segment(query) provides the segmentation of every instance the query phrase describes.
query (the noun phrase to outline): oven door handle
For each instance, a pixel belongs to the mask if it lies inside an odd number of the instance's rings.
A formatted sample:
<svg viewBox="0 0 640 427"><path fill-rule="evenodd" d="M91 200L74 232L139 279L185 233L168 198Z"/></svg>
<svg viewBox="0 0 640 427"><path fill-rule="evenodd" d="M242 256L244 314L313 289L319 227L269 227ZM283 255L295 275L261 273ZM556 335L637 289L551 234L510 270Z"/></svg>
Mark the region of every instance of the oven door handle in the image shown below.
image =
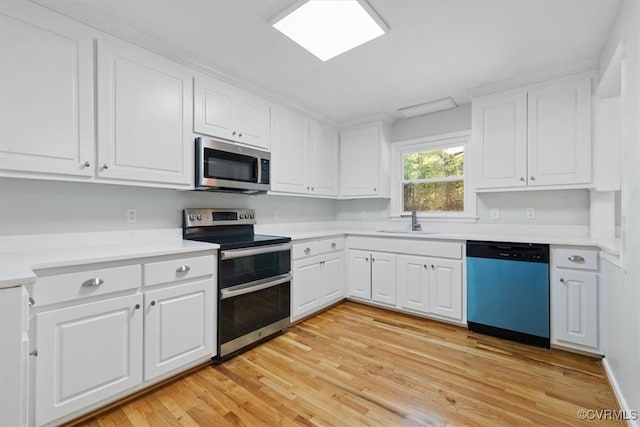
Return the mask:
<svg viewBox="0 0 640 427"><path fill-rule="evenodd" d="M291 243L285 243L283 244L271 245L251 248L227 250L221 251L220 256L221 260L226 260L257 255L275 252L285 251L291 249Z"/></svg>
<svg viewBox="0 0 640 427"><path fill-rule="evenodd" d="M287 273L281 275L234 286L220 290L220 299L222 300L246 294L272 287L291 281L292 277L291 273Z"/></svg>

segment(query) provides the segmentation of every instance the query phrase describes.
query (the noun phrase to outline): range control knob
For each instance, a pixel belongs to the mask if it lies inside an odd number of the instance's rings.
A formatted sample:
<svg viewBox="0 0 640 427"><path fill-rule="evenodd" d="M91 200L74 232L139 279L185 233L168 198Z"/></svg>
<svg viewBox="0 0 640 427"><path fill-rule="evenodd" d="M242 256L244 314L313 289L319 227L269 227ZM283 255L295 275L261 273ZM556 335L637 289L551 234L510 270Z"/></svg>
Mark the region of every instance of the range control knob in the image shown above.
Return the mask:
<svg viewBox="0 0 640 427"><path fill-rule="evenodd" d="M202 217L199 213L197 216L197 220L201 220L202 218Z"/></svg>
<svg viewBox="0 0 640 427"><path fill-rule="evenodd" d="M193 221L195 220L195 216L194 214L190 214L189 216L189 220Z"/></svg>
<svg viewBox="0 0 640 427"><path fill-rule="evenodd" d="M251 219L254 219L254 213L251 213L250 216Z"/></svg>
<svg viewBox="0 0 640 427"><path fill-rule="evenodd" d="M240 219L244 219L245 217L246 216L242 213L240 213L239 216Z"/></svg>

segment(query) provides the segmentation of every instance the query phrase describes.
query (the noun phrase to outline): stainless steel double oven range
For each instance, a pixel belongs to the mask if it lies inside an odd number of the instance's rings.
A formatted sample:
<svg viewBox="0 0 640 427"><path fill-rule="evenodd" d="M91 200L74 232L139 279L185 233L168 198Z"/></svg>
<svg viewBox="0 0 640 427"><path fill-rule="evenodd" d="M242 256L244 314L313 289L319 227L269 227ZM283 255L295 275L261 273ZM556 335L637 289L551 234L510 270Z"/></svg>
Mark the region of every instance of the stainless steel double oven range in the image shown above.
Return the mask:
<svg viewBox="0 0 640 427"><path fill-rule="evenodd" d="M236 352L251 344L288 329L290 321L291 239L287 237L254 234L255 212L249 209L184 209L183 214L183 239L194 240L219 244L218 261L218 358L223 358Z"/></svg>

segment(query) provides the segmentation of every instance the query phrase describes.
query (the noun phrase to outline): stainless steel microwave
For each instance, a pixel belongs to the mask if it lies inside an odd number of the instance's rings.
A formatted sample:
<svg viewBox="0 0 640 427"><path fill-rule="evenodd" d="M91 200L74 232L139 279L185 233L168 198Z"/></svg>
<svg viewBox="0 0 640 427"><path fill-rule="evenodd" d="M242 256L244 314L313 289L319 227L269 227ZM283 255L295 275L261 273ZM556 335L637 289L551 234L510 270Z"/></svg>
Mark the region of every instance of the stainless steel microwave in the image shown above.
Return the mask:
<svg viewBox="0 0 640 427"><path fill-rule="evenodd" d="M205 190L253 194L264 193L270 190L270 153L260 150L245 147L214 139L198 137L196 141L196 181L195 186L196 190Z"/></svg>

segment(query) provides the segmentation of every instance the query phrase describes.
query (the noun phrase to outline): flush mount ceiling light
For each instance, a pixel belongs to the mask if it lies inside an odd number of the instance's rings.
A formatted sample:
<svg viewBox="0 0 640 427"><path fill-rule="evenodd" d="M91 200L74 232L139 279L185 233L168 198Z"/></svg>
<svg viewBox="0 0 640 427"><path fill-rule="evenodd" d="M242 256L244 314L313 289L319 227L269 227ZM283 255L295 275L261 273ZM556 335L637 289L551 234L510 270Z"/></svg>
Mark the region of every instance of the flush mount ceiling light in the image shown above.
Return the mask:
<svg viewBox="0 0 640 427"><path fill-rule="evenodd" d="M448 97L420 104L402 108L397 110L405 117L414 117L420 115L428 114L453 108L457 106L451 97Z"/></svg>
<svg viewBox="0 0 640 427"><path fill-rule="evenodd" d="M299 0L272 20L272 26L323 61L328 60L378 37L388 32L388 27L365 0Z"/></svg>

